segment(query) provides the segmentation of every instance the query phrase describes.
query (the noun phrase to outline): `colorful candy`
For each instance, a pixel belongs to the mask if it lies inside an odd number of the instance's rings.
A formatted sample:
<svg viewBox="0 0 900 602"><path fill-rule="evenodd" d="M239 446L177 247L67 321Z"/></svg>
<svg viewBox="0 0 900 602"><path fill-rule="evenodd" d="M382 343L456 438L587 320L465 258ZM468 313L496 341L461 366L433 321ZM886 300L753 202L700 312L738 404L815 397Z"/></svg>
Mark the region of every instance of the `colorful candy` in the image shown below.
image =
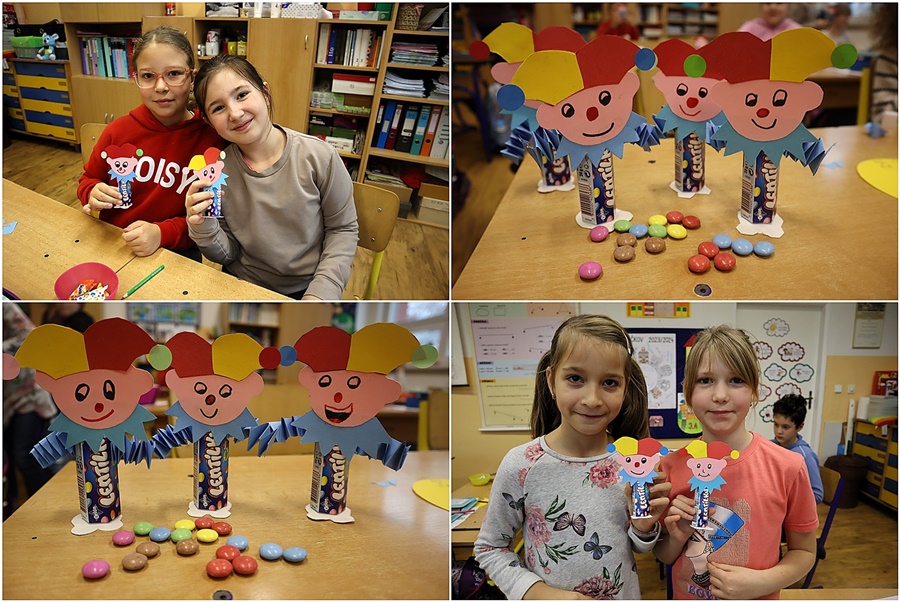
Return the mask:
<svg viewBox="0 0 900 602"><path fill-rule="evenodd" d="M745 239L741 238L733 241L732 244L732 251L736 254L740 256L746 256L750 255L753 251L753 244L749 241Z"/></svg>
<svg viewBox="0 0 900 602"><path fill-rule="evenodd" d="M603 270L601 264L591 261L581 264L578 270L578 273L581 278L585 280L594 280L600 276Z"/></svg>
<svg viewBox="0 0 900 602"><path fill-rule="evenodd" d="M591 241L596 242L602 242L607 238L609 234L609 230L604 226L596 226L590 230L589 236Z"/></svg>
<svg viewBox="0 0 900 602"><path fill-rule="evenodd" d="M681 224L684 217L682 213L677 211L669 211L665 216L667 222L671 224Z"/></svg>
<svg viewBox="0 0 900 602"><path fill-rule="evenodd" d="M109 574L110 566L106 561L99 559L89 561L82 566L82 574L85 578L92 579L99 579Z"/></svg>
<svg viewBox="0 0 900 602"><path fill-rule="evenodd" d="M129 545L134 542L135 538L135 534L130 531L122 530L114 533L112 537L113 543L118 546L125 546Z"/></svg>
<svg viewBox="0 0 900 602"><path fill-rule="evenodd" d="M259 551L261 558L268 560L277 560L281 558L283 554L283 549L277 544L269 542L271 543L265 543L260 546Z"/></svg>
<svg viewBox="0 0 900 602"><path fill-rule="evenodd" d="M699 218L692 215L688 215L682 219L681 223L685 228L690 229L697 229L701 227L701 222Z"/></svg>
<svg viewBox="0 0 900 602"><path fill-rule="evenodd" d="M191 530L184 528L178 528L171 533L170 537L173 542L177 544L179 541L192 538L192 534Z"/></svg>
<svg viewBox="0 0 900 602"><path fill-rule="evenodd" d="M307 552L304 548L300 547L291 547L284 550L283 556L286 561L293 563L299 563L304 561L307 557Z"/></svg>
<svg viewBox="0 0 900 602"><path fill-rule="evenodd" d="M651 237L661 238L665 238L667 235L667 230L665 224L651 224L648 229L648 232Z"/></svg>
<svg viewBox="0 0 900 602"><path fill-rule="evenodd" d="M233 568L235 573L243 575L251 575L256 572L258 565L257 561L253 557L241 555L236 558L232 561Z"/></svg>
<svg viewBox="0 0 900 602"><path fill-rule="evenodd" d="M715 244L706 240L698 245L698 253L705 256L709 258L715 258L719 253L719 247Z"/></svg>
<svg viewBox="0 0 900 602"><path fill-rule="evenodd" d="M149 534L150 539L155 542L163 542L168 540L171 534L170 530L164 527L157 527L152 530Z"/></svg>
<svg viewBox="0 0 900 602"><path fill-rule="evenodd" d="M208 575L214 578L224 578L229 576L233 571L232 563L224 559L218 558L208 562L206 568Z"/></svg>
<svg viewBox="0 0 900 602"><path fill-rule="evenodd" d="M616 220L613 226L616 231L621 233L628 232L632 225L629 220Z"/></svg>
<svg viewBox="0 0 900 602"><path fill-rule="evenodd" d="M219 534L215 530L211 529L200 529L197 533L197 538L200 542L207 543L211 543L217 541Z"/></svg>
<svg viewBox="0 0 900 602"><path fill-rule="evenodd" d="M189 531L193 531L196 526L194 521L189 519L182 519L178 521L177 520L174 526L176 530L179 529L186 529Z"/></svg>
<svg viewBox="0 0 900 602"><path fill-rule="evenodd" d="M159 554L160 548L158 544L151 541L150 541L139 544L136 549L136 552L144 555L149 558L153 558Z"/></svg>
<svg viewBox="0 0 900 602"><path fill-rule="evenodd" d="M221 536L229 535L232 531L232 527L229 523L222 521L213 523L212 529Z"/></svg>
<svg viewBox="0 0 900 602"><path fill-rule="evenodd" d="M676 239L684 239L687 235L687 231L685 227L679 224L670 224L667 228L667 233L670 238Z"/></svg>
<svg viewBox="0 0 900 602"><path fill-rule="evenodd" d="M650 237L645 243L645 248L647 252L653 254L657 254L665 251L666 247L666 243L663 238L655 237Z"/></svg>
<svg viewBox="0 0 900 602"><path fill-rule="evenodd" d="M137 535L146 536L155 528L151 523L147 522L139 522L134 525L133 531Z"/></svg>
<svg viewBox="0 0 900 602"><path fill-rule="evenodd" d="M631 246L626 245L617 247L613 254L616 261L624 263L632 260L635 256L635 249Z"/></svg>
<svg viewBox="0 0 900 602"><path fill-rule="evenodd" d="M765 241L760 241L753 246L753 252L758 256L763 257L767 257L771 256L774 252L774 246L772 243Z"/></svg>
<svg viewBox="0 0 900 602"><path fill-rule="evenodd" d="M240 551L237 547L229 545L225 545L220 547L216 551L216 557L230 561L232 561L240 555Z"/></svg>
<svg viewBox="0 0 900 602"><path fill-rule="evenodd" d="M618 236L616 240L617 246L636 246L637 238L633 235L629 233L625 233Z"/></svg>
<svg viewBox="0 0 900 602"><path fill-rule="evenodd" d="M710 269L710 259L704 255L694 255L688 259L688 266L691 272L699 274L704 273Z"/></svg>
<svg viewBox="0 0 900 602"><path fill-rule="evenodd" d="M735 268L736 261L735 257L731 253L723 252L714 258L714 266L721 271L730 271Z"/></svg>
<svg viewBox="0 0 900 602"><path fill-rule="evenodd" d="M668 222L666 216L659 214L652 216L647 220L650 225L658 225L665 226Z"/></svg>
<svg viewBox="0 0 900 602"><path fill-rule="evenodd" d="M226 544L236 547L238 550L242 551L246 550L249 544L249 543L246 537L236 535L231 537L227 540Z"/></svg>
<svg viewBox="0 0 900 602"><path fill-rule="evenodd" d="M130 553L123 558L122 563L123 568L128 571L137 571L143 569L148 563L148 557L139 553Z"/></svg>
<svg viewBox="0 0 900 602"><path fill-rule="evenodd" d="M720 249L724 250L730 248L732 244L732 240L730 236L726 234L718 234L713 237L712 242L717 245Z"/></svg>
<svg viewBox="0 0 900 602"><path fill-rule="evenodd" d="M192 555L198 552L199 548L199 544L195 540L191 539L186 539L179 541L176 545L176 550L178 554L187 556L188 555Z"/></svg>
<svg viewBox="0 0 900 602"><path fill-rule="evenodd" d="M629 233L639 239L642 238L648 234L649 230L648 226L643 224L635 224L630 228Z"/></svg>
<svg viewBox="0 0 900 602"><path fill-rule="evenodd" d="M197 529L211 529L215 522L211 517L205 516L200 518L195 521L195 525Z"/></svg>

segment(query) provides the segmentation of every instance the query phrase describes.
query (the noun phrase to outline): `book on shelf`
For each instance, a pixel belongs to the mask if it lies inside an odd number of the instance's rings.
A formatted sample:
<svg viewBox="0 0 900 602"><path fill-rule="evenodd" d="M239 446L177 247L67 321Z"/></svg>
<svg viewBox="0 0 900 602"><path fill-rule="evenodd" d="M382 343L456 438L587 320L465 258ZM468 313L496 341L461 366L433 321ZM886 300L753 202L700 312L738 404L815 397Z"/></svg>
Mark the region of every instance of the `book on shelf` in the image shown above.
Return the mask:
<svg viewBox="0 0 900 602"><path fill-rule="evenodd" d="M375 92L376 76L361 75L344 73L334 73L332 81L332 92L370 96L374 95Z"/></svg>
<svg viewBox="0 0 900 602"><path fill-rule="evenodd" d="M426 129L420 153L421 156L430 156L430 152L433 145L438 122L441 114L443 110L442 106L434 105L432 109Z"/></svg>
<svg viewBox="0 0 900 602"><path fill-rule="evenodd" d="M397 137L397 141L394 150L401 152L408 152L410 151L420 109L420 105L411 104L407 109L404 115L401 127Z"/></svg>
<svg viewBox="0 0 900 602"><path fill-rule="evenodd" d="M432 109L432 105L422 105L419 113L414 132L410 149L410 154L415 155L420 155L427 126Z"/></svg>
<svg viewBox="0 0 900 602"><path fill-rule="evenodd" d="M449 149L450 127L449 110L442 111L436 128L435 138L429 156L433 158L447 158Z"/></svg>
<svg viewBox="0 0 900 602"><path fill-rule="evenodd" d="M391 122L386 143L384 147L387 150L393 150L395 147L403 116L404 115L405 103L397 101L393 118Z"/></svg>
<svg viewBox="0 0 900 602"><path fill-rule="evenodd" d="M380 67L379 49L381 45L382 31L369 28L356 28L338 27L329 23L325 23L320 25L320 34L317 46L316 63L321 64L329 64L359 67Z"/></svg>
<svg viewBox="0 0 900 602"><path fill-rule="evenodd" d="M78 41L78 46L81 56L83 74L120 79L128 79L132 77L134 72L131 66L134 45L138 38L126 36L111 36L83 33L79 32Z"/></svg>
<svg viewBox="0 0 900 602"><path fill-rule="evenodd" d="M377 129L378 135L375 146L378 148L385 148L393 121L398 102L393 100L389 100L381 106L384 109L383 118L382 117L380 128Z"/></svg>
<svg viewBox="0 0 900 602"><path fill-rule="evenodd" d="M234 303L229 305L229 321L261 326L277 327L279 323L278 307L271 304L249 303Z"/></svg>

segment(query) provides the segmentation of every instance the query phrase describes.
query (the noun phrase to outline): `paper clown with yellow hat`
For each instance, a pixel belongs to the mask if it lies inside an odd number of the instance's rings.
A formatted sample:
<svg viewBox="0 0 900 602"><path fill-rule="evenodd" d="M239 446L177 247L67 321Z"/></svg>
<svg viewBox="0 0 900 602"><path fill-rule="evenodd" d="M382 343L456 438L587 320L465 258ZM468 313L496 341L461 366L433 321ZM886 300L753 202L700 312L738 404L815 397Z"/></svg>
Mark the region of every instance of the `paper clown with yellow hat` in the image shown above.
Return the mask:
<svg viewBox="0 0 900 602"><path fill-rule="evenodd" d="M667 455L669 450L658 441L652 438L644 438L637 440L631 437L622 437L606 447L609 452L619 451L619 455L614 458L621 468L619 475L623 481L632 485L633 509L631 518L638 519L650 517L650 495L649 488L657 474L655 468L661 456Z"/></svg>
<svg viewBox="0 0 900 602"><path fill-rule="evenodd" d="M395 471L401 467L410 446L392 439L375 416L382 407L399 399L402 386L386 375L411 360L417 367L429 367L437 359L437 350L431 346L422 346L413 334L399 325L388 323L374 323L351 335L341 329L329 326L318 327L300 337L293 346L297 360L307 365L298 373L298 380L307 389L312 410L303 415L251 429L250 449L259 441L259 455L265 453L271 441L283 441L292 436L300 436L303 443L316 443L314 473L322 476L314 484L307 515L310 519L349 522L354 521L347 506L347 474L352 456L359 454L380 460Z"/></svg>
<svg viewBox="0 0 900 602"><path fill-rule="evenodd" d="M194 496L188 507L188 515L199 517L208 514L216 518L230 517L231 504L228 487L229 437L240 442L258 422L246 405L263 391L263 377L256 371L262 368L259 358L263 350L262 346L246 334L239 333L224 335L210 342L194 332L180 332L164 344L170 355L168 360L154 361L154 367L161 369L169 368L165 375L165 382L179 400L164 413L175 419L175 424L159 430L152 439L157 457L165 457L173 447L194 443Z"/></svg>
<svg viewBox="0 0 900 602"><path fill-rule="evenodd" d="M224 181L229 177L223 172L225 152L211 146L201 155L194 155L187 166L204 185L203 191L210 191L214 193L212 203L204 214L205 217L222 218L222 200L224 193L222 187L228 184Z"/></svg>
<svg viewBox="0 0 900 602"><path fill-rule="evenodd" d="M721 488L726 482L721 474L726 466L728 458L736 459L740 456L739 452L730 448L726 443L717 441L709 443L699 439L693 441L681 451L691 457L686 462L693 475L689 481L691 490L695 492L696 513L691 526L696 529L707 530L713 530L709 525L709 498L712 492Z"/></svg>
<svg viewBox="0 0 900 602"><path fill-rule="evenodd" d="M72 519L72 533L82 535L98 530L114 530L122 527L121 503L118 485L118 462L123 459L129 462L149 461L149 456L137 440L147 440L143 423L155 420L154 415L138 403L141 396L154 386L151 373L132 365L135 360L151 351L156 343L142 328L122 318L109 318L94 323L83 333L59 325L49 324L38 327L29 334L13 357L4 355L4 379L14 378L20 367L35 368L35 382L50 393L61 412L49 426L50 434L35 445L30 452L42 467L46 468L69 453L75 455L82 512Z"/></svg>

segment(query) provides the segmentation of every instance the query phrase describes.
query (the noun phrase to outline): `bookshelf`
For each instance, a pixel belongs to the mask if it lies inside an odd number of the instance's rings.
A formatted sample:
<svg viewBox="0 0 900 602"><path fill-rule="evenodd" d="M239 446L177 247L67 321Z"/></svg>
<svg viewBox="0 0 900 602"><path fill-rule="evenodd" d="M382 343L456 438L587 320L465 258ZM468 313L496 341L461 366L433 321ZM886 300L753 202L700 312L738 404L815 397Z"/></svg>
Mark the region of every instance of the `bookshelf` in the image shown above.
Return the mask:
<svg viewBox="0 0 900 602"><path fill-rule="evenodd" d="M628 3L629 11L628 20L640 29L642 38L646 40L661 40L674 37L692 38L698 35L711 39L718 35L719 8L717 3L641 3ZM591 39L598 25L608 17L608 12L614 5L602 5L573 3L573 26L587 38Z"/></svg>

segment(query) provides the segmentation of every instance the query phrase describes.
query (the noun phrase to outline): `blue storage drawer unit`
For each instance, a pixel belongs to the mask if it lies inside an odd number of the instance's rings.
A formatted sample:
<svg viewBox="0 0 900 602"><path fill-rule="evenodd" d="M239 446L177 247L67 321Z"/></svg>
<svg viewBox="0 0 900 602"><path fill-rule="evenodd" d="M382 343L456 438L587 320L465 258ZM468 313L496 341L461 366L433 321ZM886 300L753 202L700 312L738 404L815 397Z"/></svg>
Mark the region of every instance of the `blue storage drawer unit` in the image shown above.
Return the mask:
<svg viewBox="0 0 900 602"><path fill-rule="evenodd" d="M16 85L15 77L13 73L5 72L3 74L3 85L12 86Z"/></svg>
<svg viewBox="0 0 900 602"><path fill-rule="evenodd" d="M60 103L65 104L70 104L70 96L69 92L49 90L41 88L19 87L20 93L23 98Z"/></svg>
<svg viewBox="0 0 900 602"><path fill-rule="evenodd" d="M16 72L20 75L29 75L45 77L66 78L66 72L65 65L49 63L40 63L16 62Z"/></svg>
<svg viewBox="0 0 900 602"><path fill-rule="evenodd" d="M51 113L25 110L25 116L26 120L32 122L64 127L74 127L74 122L72 116L59 115Z"/></svg>
<svg viewBox="0 0 900 602"><path fill-rule="evenodd" d="M24 132L26 129L24 120L11 118L12 117L4 117L8 120L11 129L20 131Z"/></svg>

